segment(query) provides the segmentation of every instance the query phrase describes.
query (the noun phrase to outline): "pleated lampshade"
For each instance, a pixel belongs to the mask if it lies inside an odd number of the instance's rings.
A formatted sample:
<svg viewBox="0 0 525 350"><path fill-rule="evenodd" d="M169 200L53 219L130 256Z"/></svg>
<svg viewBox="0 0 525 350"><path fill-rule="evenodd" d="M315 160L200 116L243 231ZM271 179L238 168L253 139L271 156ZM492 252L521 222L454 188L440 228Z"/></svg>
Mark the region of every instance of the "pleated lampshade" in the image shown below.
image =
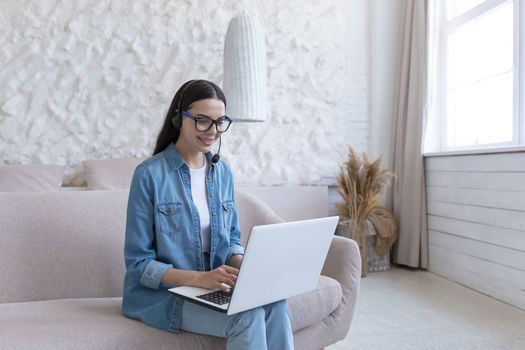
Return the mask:
<svg viewBox="0 0 525 350"><path fill-rule="evenodd" d="M224 52L223 89L227 102L226 112L235 122L252 122L265 121L267 108L267 83L266 48L263 30L257 17L245 14L232 18L228 26L225 41Z"/></svg>

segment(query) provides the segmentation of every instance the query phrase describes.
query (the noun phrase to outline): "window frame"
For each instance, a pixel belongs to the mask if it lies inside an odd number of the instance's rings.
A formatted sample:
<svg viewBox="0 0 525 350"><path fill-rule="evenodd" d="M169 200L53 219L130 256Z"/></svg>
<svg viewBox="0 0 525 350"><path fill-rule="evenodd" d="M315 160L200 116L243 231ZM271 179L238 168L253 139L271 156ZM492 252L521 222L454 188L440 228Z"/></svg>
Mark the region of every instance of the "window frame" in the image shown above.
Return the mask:
<svg viewBox="0 0 525 350"><path fill-rule="evenodd" d="M473 151L514 147L525 147L525 0L486 0L461 14L448 20L447 15L446 1L438 0L443 2L435 8L440 13L436 14L438 19L437 58L437 64L441 67L436 78L438 81L433 83L436 89L437 94L435 98L436 104L433 108L434 116L440 119L434 124L439 128L435 132L437 136L438 148L437 152L459 152L464 151L469 152ZM448 47L447 43L449 35L461 26L511 1L513 5L513 13L514 19L513 33L514 37L513 44L513 134L512 141L496 143L461 146L453 146L448 144L447 139L448 122L447 107L447 53Z"/></svg>
<svg viewBox="0 0 525 350"><path fill-rule="evenodd" d="M514 116L515 138L518 145L523 145L525 140L525 136L523 108L524 101L523 94L523 90L525 87L522 80L524 68L523 51L524 50L522 30L525 29L523 25L523 1L519 0L513 0L514 4L514 53L514 68L516 69L514 81Z"/></svg>

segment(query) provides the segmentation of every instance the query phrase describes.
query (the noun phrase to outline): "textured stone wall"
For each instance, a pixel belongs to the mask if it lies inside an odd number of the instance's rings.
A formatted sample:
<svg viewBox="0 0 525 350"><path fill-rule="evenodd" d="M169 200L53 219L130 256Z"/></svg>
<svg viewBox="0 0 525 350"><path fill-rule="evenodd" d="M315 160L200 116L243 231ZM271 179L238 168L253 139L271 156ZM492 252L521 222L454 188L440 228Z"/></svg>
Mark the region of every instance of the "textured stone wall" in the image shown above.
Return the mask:
<svg viewBox="0 0 525 350"><path fill-rule="evenodd" d="M0 164L40 163L69 165L71 174L80 173L82 160L149 155L172 97L179 86L188 79L205 78L221 84L224 35L230 18L246 9L258 16L266 31L268 70L269 115L265 123L233 125L223 139L222 155L233 168L238 182L245 184L316 184L321 178L334 176L349 144L366 151L369 137L369 58L368 5L366 0L286 0L248 1L222 0L215 1L103 0L0 0Z"/></svg>

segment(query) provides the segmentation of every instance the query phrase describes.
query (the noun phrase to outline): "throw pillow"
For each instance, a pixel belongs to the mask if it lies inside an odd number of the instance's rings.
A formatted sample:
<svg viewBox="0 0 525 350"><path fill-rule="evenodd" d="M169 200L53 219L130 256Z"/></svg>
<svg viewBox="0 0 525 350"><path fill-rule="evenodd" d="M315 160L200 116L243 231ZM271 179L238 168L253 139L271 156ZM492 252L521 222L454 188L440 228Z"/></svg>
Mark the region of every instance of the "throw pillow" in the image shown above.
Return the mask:
<svg viewBox="0 0 525 350"><path fill-rule="evenodd" d="M0 192L26 192L49 191L60 191L65 170L65 166L55 165L31 164L26 165L8 165L0 166Z"/></svg>
<svg viewBox="0 0 525 350"><path fill-rule="evenodd" d="M92 160L84 161L85 177L87 184L87 189L92 190L128 189L129 189L134 171L139 164L147 158L145 156L140 158L128 158L99 160Z"/></svg>

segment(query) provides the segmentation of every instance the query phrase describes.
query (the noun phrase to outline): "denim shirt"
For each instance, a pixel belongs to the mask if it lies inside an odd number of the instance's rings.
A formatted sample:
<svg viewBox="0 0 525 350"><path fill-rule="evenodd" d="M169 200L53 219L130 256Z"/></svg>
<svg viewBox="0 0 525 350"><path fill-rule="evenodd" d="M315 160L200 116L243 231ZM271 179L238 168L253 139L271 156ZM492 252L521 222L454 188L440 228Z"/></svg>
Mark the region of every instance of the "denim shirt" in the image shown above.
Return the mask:
<svg viewBox="0 0 525 350"><path fill-rule="evenodd" d="M152 327L177 333L180 327L183 300L167 290L174 286L160 284L162 277L169 268L203 271L215 268L227 263L233 254L243 253L244 249L240 243L240 229L234 195L233 177L229 168L221 161L215 164L211 162L211 153L206 154L210 167L206 177L207 196L210 215L211 238L210 247L209 266L204 266L206 260L203 255L198 210L192 199L191 191L190 170L176 150L173 143L163 151L141 163L135 170L132 180L128 202L124 253L126 268L124 284L122 309L126 316L139 320Z"/></svg>

